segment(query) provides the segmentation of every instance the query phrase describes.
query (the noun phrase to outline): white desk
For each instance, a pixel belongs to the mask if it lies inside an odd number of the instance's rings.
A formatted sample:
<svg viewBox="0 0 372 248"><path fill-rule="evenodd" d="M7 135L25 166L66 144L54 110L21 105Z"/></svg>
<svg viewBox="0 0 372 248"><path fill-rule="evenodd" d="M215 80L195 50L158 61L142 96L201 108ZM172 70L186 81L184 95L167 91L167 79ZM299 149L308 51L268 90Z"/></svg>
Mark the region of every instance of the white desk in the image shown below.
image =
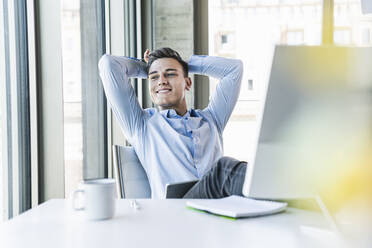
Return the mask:
<svg viewBox="0 0 372 248"><path fill-rule="evenodd" d="M0 225L0 248L17 247L27 248L60 247L87 247L91 248L100 247L139 247L214 247L311 247L333 247L328 237L325 244L313 235L306 232L307 227L328 228L328 224L320 213L289 208L283 213L264 217L233 220L191 210L185 207L185 200L181 199L169 200L137 200L142 209L138 210L131 208L128 200L118 200L116 215L114 219L103 221L85 221L75 212L71 210L69 201L60 199L51 200Z"/></svg>

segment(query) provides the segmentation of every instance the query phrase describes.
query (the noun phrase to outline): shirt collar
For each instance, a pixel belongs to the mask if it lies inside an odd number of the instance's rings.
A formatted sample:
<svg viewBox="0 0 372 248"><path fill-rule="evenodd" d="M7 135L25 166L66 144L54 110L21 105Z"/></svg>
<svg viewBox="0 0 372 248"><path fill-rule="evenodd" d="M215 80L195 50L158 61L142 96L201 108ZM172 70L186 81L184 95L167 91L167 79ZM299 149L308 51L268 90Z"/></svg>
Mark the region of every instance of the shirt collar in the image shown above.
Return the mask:
<svg viewBox="0 0 372 248"><path fill-rule="evenodd" d="M161 110L160 113L164 116L168 118L177 118L194 117L199 117L198 113L193 109L188 110L183 116L178 115L174 109L168 109L164 110Z"/></svg>

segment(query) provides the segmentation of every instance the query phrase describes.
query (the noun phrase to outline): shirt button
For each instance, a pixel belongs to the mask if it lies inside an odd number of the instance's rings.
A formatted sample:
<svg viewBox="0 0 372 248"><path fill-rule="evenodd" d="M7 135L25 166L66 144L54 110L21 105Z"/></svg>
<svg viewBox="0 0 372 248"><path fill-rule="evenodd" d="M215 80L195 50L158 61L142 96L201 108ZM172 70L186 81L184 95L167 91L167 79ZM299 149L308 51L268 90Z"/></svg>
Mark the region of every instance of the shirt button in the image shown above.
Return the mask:
<svg viewBox="0 0 372 248"><path fill-rule="evenodd" d="M197 137L194 138L195 143L199 143L199 138Z"/></svg>

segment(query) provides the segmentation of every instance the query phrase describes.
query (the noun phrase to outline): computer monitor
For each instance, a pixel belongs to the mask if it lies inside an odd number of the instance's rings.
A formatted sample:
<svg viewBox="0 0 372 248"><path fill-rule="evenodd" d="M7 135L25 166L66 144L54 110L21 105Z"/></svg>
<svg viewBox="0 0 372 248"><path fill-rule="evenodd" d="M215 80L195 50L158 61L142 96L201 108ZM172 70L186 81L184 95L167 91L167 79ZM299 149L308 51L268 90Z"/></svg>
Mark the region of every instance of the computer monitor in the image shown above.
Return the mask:
<svg viewBox="0 0 372 248"><path fill-rule="evenodd" d="M313 197L318 191L316 183L327 178L337 164L337 159L345 158L358 141L357 137L365 130L369 128L371 115L372 57L372 47L303 46L277 46L274 53L269 81L266 93L266 99L262 118L258 118L261 122L253 164L248 165L243 190L245 196L262 199L295 199Z"/></svg>

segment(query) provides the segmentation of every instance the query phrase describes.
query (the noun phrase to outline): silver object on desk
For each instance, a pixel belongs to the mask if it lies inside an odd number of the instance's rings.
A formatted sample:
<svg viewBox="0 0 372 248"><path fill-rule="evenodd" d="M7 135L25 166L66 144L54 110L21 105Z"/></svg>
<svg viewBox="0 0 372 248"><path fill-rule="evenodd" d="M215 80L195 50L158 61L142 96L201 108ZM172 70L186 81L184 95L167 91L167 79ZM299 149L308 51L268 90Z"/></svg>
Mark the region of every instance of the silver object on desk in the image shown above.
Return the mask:
<svg viewBox="0 0 372 248"><path fill-rule="evenodd" d="M130 202L130 206L134 209L139 210L141 208L137 201L134 199L130 199L129 202Z"/></svg>

